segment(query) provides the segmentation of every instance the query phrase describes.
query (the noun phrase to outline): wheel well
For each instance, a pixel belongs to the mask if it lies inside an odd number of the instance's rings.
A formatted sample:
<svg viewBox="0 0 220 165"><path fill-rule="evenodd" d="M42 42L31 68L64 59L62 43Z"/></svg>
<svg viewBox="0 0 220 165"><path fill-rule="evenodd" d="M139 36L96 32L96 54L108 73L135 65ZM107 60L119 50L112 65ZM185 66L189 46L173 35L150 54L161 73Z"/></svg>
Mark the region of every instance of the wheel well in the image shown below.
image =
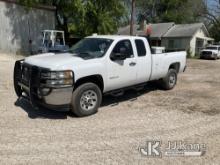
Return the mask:
<svg viewBox="0 0 220 165"><path fill-rule="evenodd" d="M92 83L96 84L101 90L102 92L104 89L104 84L103 79L101 75L92 75L90 76L84 77L77 80L74 86L76 87L74 88L76 88L82 84L91 82Z"/></svg>
<svg viewBox="0 0 220 165"><path fill-rule="evenodd" d="M176 62L178 63L174 63L170 65L169 69L174 69L178 72L176 73L179 73L180 65L180 63Z"/></svg>

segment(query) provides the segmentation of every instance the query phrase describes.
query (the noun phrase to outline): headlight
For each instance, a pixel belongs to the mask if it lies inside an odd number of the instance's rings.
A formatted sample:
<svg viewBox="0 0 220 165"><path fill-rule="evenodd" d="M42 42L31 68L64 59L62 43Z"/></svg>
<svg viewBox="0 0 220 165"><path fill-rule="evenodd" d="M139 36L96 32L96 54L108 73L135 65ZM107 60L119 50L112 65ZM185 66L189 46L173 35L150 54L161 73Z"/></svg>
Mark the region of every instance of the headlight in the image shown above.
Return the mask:
<svg viewBox="0 0 220 165"><path fill-rule="evenodd" d="M41 75L42 80L43 79L68 79L73 78L73 72L71 71L51 71L43 73Z"/></svg>
<svg viewBox="0 0 220 165"><path fill-rule="evenodd" d="M50 71L41 73L41 82L47 87L59 87L72 86L74 82L73 81L73 72L68 70L69 71Z"/></svg>
<svg viewBox="0 0 220 165"><path fill-rule="evenodd" d="M72 85L73 84L73 80L71 79L63 79L61 80L46 80L46 84L51 86L64 85Z"/></svg>

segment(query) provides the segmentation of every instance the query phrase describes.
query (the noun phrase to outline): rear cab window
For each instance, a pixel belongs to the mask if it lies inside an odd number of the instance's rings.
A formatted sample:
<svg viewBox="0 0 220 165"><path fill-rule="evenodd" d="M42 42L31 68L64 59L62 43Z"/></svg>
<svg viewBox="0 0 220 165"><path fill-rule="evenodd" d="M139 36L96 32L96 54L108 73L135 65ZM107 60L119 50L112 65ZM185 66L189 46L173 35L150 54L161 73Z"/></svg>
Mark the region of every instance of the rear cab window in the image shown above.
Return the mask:
<svg viewBox="0 0 220 165"><path fill-rule="evenodd" d="M146 56L146 48L143 40L139 39L136 39L135 42L136 47L138 56L141 57Z"/></svg>

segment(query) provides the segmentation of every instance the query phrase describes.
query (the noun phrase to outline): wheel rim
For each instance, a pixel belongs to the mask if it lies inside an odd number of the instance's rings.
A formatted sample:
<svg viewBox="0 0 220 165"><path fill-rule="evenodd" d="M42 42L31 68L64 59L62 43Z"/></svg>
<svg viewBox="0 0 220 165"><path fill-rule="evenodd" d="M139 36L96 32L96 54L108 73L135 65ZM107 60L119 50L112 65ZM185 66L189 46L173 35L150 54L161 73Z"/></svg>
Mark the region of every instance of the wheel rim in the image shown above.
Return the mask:
<svg viewBox="0 0 220 165"><path fill-rule="evenodd" d="M89 90L85 91L82 95L80 99L80 105L82 109L86 111L90 111L90 110L94 109L97 104L98 98L96 92L92 90Z"/></svg>
<svg viewBox="0 0 220 165"><path fill-rule="evenodd" d="M171 74L169 78L169 84L172 88L176 83L176 75L175 74Z"/></svg>

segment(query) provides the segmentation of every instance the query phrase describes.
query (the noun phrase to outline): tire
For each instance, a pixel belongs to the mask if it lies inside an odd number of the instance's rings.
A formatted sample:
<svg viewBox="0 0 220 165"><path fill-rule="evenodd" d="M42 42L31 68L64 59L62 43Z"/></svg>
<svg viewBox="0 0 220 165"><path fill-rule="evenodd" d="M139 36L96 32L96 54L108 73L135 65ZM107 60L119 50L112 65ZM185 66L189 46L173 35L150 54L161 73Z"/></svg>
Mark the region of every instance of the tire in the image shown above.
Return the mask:
<svg viewBox="0 0 220 165"><path fill-rule="evenodd" d="M170 69L168 72L166 77L161 80L161 84L162 88L166 90L170 90L174 88L177 82L177 71L174 69Z"/></svg>
<svg viewBox="0 0 220 165"><path fill-rule="evenodd" d="M92 83L85 83L76 88L73 92L71 104L72 108L71 110L76 116L81 117L92 115L98 112L98 108L99 108L102 101L102 94L100 89L96 84Z"/></svg>

